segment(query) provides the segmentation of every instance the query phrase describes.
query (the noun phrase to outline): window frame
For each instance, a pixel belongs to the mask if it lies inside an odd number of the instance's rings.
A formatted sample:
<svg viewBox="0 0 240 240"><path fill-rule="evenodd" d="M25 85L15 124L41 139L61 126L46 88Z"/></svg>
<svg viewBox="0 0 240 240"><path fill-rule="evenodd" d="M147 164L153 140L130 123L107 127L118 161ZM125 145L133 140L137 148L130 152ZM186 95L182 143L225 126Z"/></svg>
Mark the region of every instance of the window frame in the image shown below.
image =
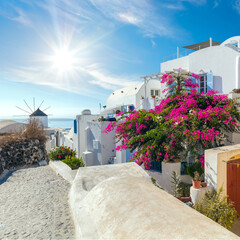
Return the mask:
<svg viewBox="0 0 240 240"><path fill-rule="evenodd" d="M161 93L160 89L151 89L150 92L151 97L152 96L156 96L160 97L160 91ZM156 94L156 90L158 93L159 94ZM155 94L152 94L152 90L153 92Z"/></svg>
<svg viewBox="0 0 240 240"><path fill-rule="evenodd" d="M202 78L199 79L199 83L198 92L201 93L207 93L207 74L200 74L198 75ZM201 81L203 77L203 87L201 87ZM203 91L200 90L203 88Z"/></svg>

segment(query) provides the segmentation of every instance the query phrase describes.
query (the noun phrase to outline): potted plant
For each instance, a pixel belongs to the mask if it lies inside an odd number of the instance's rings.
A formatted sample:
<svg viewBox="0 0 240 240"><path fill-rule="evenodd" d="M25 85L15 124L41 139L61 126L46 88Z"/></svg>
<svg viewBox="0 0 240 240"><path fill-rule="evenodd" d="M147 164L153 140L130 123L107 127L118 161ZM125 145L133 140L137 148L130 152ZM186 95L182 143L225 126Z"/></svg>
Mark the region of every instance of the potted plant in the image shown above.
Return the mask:
<svg viewBox="0 0 240 240"><path fill-rule="evenodd" d="M172 177L173 189L173 194L176 198L185 203L187 202L191 202L190 191L190 185L181 181L180 177L177 175L176 171L173 171Z"/></svg>
<svg viewBox="0 0 240 240"><path fill-rule="evenodd" d="M193 188L197 188L197 189L201 187L201 182L202 176L204 172L202 168L201 167L201 162L197 162L191 165L187 166L187 174L192 177L192 182Z"/></svg>
<svg viewBox="0 0 240 240"><path fill-rule="evenodd" d="M193 177L192 182L193 188L199 189L201 186L201 177L197 171L195 171L194 174L194 179Z"/></svg>

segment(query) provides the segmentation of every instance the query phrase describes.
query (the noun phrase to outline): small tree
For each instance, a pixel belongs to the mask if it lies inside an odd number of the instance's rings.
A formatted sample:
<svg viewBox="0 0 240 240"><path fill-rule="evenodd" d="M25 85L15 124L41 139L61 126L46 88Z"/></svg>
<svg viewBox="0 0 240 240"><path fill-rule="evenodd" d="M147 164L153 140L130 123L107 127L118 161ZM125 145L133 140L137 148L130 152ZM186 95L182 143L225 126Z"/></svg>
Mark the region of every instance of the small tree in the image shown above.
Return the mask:
<svg viewBox="0 0 240 240"><path fill-rule="evenodd" d="M46 133L44 129L43 124L36 119L30 119L26 126L26 127L22 134L23 137L31 139L37 139L41 142L45 143L47 139Z"/></svg>

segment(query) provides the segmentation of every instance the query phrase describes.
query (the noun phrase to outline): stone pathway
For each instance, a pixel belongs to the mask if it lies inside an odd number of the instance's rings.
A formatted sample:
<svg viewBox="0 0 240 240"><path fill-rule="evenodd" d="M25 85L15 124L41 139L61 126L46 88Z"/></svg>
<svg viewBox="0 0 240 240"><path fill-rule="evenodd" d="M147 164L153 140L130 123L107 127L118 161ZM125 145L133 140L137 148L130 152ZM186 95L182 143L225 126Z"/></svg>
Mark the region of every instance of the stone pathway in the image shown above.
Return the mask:
<svg viewBox="0 0 240 240"><path fill-rule="evenodd" d="M6 180L0 182L0 239L72 239L74 238L74 225L71 216L68 201L68 195L70 188L70 184L65 180L59 176L48 166L44 166L42 167L34 167L22 169L10 172L10 176Z"/></svg>

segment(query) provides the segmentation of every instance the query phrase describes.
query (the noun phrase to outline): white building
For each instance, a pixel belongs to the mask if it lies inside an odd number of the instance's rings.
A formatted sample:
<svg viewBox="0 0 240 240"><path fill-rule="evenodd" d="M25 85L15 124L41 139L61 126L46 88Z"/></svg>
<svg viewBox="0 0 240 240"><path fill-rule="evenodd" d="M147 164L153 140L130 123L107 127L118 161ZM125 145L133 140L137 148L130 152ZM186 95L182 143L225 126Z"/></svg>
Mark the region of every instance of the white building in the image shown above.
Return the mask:
<svg viewBox="0 0 240 240"><path fill-rule="evenodd" d="M169 71L180 68L198 74L202 77L200 81L200 92L206 92L212 89L217 91L221 93L227 94L233 90L233 89L240 88L240 36L236 36L228 39L222 43L216 42L211 39L208 41L184 47L185 48L194 51L188 55L183 57L179 57L179 50L177 55L177 59L172 60L161 63L161 72Z"/></svg>
<svg viewBox="0 0 240 240"><path fill-rule="evenodd" d="M87 139L86 138L85 134L85 130L88 126L88 123L91 122L97 122L98 118L100 117L99 114L95 114L93 115L89 109L86 109L82 111L81 115L77 115L75 121L74 119L73 136L73 146L74 148L77 152L77 157L82 157L82 153L85 151L86 141L90 141Z"/></svg>
<svg viewBox="0 0 240 240"><path fill-rule="evenodd" d="M115 134L114 131L113 131L109 133L105 133L104 131L109 123L111 122L108 121L104 121L100 122L88 122L88 127L85 128L85 132L84 132L86 140L85 143L85 150L82 154L83 159L86 165L87 166L100 165L104 165L109 164L114 162L116 156L115 147L116 147L115 142L115 137L114 139Z"/></svg>
<svg viewBox="0 0 240 240"><path fill-rule="evenodd" d="M87 166L126 162L130 160L130 155L129 150L119 152L115 152L116 145L114 135L114 130L110 133L103 132L111 120L115 120L117 110L121 111L125 111L137 109L150 109L159 103L161 96L161 91L160 89L161 85L159 80L149 80L129 87L128 87L117 90L110 95L107 100L105 109L99 114L91 114L91 111L87 109L83 111L81 115L77 115L75 120L73 129L68 134L60 133L61 144L70 147L77 151L77 157L82 157ZM99 121L100 117L103 119Z"/></svg>
<svg viewBox="0 0 240 240"><path fill-rule="evenodd" d="M161 97L161 84L159 80L150 80L150 79L147 81L138 83L135 85L117 90L112 93L108 98L106 102L106 106L104 110L101 111L101 115L105 115L112 116L116 113L117 110L122 111L134 110L134 109L138 110L139 109L149 109L154 108L155 105L157 105Z"/></svg>

